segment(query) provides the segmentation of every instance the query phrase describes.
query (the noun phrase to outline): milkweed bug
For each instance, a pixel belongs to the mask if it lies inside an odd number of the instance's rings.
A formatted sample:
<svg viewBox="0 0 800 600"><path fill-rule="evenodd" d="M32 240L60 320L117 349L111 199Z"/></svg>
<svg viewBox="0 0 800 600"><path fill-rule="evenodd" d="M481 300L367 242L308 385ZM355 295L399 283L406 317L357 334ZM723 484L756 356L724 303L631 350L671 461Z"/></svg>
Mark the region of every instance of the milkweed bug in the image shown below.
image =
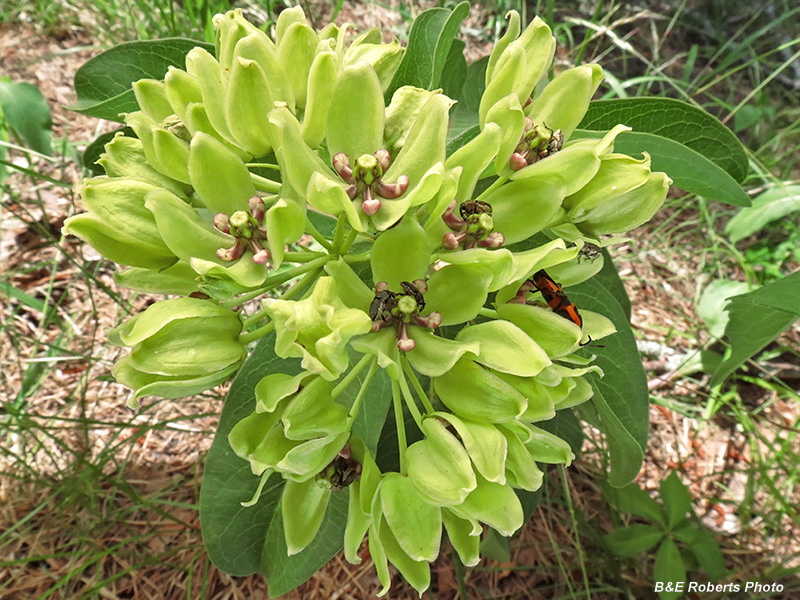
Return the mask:
<svg viewBox="0 0 800 600"><path fill-rule="evenodd" d="M576 306L569 299L562 289L562 286L556 282L543 270L539 270L532 275L533 283L537 290L541 292L545 301L552 310L557 314L571 321L580 327L583 325L583 320Z"/></svg>

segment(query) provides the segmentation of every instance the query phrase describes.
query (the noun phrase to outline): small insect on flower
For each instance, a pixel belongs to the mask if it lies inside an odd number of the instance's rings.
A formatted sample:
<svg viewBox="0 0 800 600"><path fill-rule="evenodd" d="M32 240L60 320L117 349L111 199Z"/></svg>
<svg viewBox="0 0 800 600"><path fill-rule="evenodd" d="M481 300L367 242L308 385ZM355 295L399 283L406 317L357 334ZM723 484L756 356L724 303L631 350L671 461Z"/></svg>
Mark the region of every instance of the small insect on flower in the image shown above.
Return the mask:
<svg viewBox="0 0 800 600"><path fill-rule="evenodd" d="M369 315L372 320L389 321L392 319L392 311L397 305L397 294L387 289L378 289L369 307Z"/></svg>
<svg viewBox="0 0 800 600"><path fill-rule="evenodd" d="M586 242L583 246L579 251L578 262L581 262L581 260L585 260L590 262L594 262L602 253L602 248L594 244Z"/></svg>
<svg viewBox="0 0 800 600"><path fill-rule="evenodd" d="M417 312L421 312L425 308L426 304L423 295L422 291L417 286L410 282L404 281L400 283L405 295L409 296L415 300L417 304Z"/></svg>
<svg viewBox="0 0 800 600"><path fill-rule="evenodd" d="M562 289L562 286L556 282L543 270L539 270L532 275L533 283L537 290L541 292L544 299L552 310L557 314L571 321L580 327L583 325L583 320L576 306L569 299Z"/></svg>
<svg viewBox="0 0 800 600"><path fill-rule="evenodd" d="M467 221L470 216L478 214L487 214L491 216L493 211L491 205L487 202L476 200L467 200L460 205L459 210L459 214L464 221Z"/></svg>

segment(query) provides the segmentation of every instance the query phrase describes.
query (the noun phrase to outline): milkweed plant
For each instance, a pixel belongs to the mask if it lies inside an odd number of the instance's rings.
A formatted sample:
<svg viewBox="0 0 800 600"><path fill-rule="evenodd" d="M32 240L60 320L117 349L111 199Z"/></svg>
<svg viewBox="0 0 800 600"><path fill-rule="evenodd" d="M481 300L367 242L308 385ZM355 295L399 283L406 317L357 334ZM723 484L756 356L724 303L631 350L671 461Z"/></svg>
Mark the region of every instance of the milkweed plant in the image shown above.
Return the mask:
<svg viewBox="0 0 800 600"><path fill-rule="evenodd" d="M195 47L160 77L132 82L137 109L122 115L129 129L108 140L97 162L105 174L85 179L80 190L86 212L70 217L63 227L119 266L118 285L165 296L109 333L111 341L130 350L112 368L117 381L134 390L128 404L135 409L143 397L182 398L210 389L242 370L227 401L206 469L201 501L202 530L213 561L233 575L262 571L276 594L299 584L341 548L350 563L370 555L385 594L390 588L389 562L420 594L430 586L430 563L439 556L444 533L465 566L479 563L481 537L488 528L509 537L523 527L526 501L542 486L546 465L570 465L577 451L554 425L577 407L591 421L624 422L624 410L597 404L605 375L597 354L614 351L624 320L613 319L578 285L613 267L603 249L652 217L665 200L671 179L650 169L650 156L619 153L614 140L629 129L624 123L590 136L578 128L604 75L597 63L566 69L550 77L556 40L539 17L524 28L518 13L508 12L506 31L480 66L479 93L470 102L449 96L440 86L457 43L427 47L412 33L409 49L382 41L381 32L330 24L317 32L298 7L282 11L270 36L235 11L215 16L216 47ZM425 56L432 75L426 80L413 68ZM286 572L296 572L290 584L278 584Z"/></svg>

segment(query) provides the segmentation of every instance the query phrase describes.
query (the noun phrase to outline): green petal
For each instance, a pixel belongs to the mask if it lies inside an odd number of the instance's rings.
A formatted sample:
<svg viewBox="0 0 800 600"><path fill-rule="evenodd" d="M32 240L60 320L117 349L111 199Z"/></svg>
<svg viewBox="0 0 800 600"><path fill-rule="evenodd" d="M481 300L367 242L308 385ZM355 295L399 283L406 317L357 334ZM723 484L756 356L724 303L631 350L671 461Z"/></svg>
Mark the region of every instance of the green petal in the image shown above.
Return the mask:
<svg viewBox="0 0 800 600"><path fill-rule="evenodd" d="M530 425L526 427L530 430L530 439L523 442L535 461L550 464L563 464L568 467L575 458L571 448L567 442L557 436L535 426Z"/></svg>
<svg viewBox="0 0 800 600"><path fill-rule="evenodd" d="M255 156L264 156L273 148L269 135L268 111L273 107L273 100L266 76L257 62L237 57L233 63L230 81L225 98L225 112L228 126L238 145Z"/></svg>
<svg viewBox="0 0 800 600"><path fill-rule="evenodd" d="M430 567L427 561L416 561L404 551L398 542L394 534L384 519L381 521L380 530L381 541L387 557L411 586L417 591L420 596L430 585ZM441 525L438 530L441 531Z"/></svg>
<svg viewBox="0 0 800 600"><path fill-rule="evenodd" d="M363 213L357 209L355 203L351 201L344 189L341 182L334 179L327 170L313 172L305 189L308 202L312 207L322 212L337 216L343 213L347 216L349 225L360 232L368 229Z"/></svg>
<svg viewBox="0 0 800 600"><path fill-rule="evenodd" d="M158 128L152 131L152 137L153 149L159 163L169 177L186 184L191 184L187 165L189 152L189 144L166 130Z"/></svg>
<svg viewBox="0 0 800 600"><path fill-rule="evenodd" d="M383 200L380 211L371 220L377 230L382 231L396 224L410 208L429 202L437 193L441 187L445 169L443 163L435 163L422 177L418 184L399 199L395 200Z"/></svg>
<svg viewBox="0 0 800 600"><path fill-rule="evenodd" d="M522 330L510 322L503 320L496 320L468 326L462 329L455 338L458 341L479 343L480 351L476 361L494 370L524 377L534 376L551 363L549 358L545 351Z"/></svg>
<svg viewBox="0 0 800 600"><path fill-rule="evenodd" d="M219 141L208 135L199 132L192 139L189 156L189 172L193 186L203 203L214 213L223 213L230 214L237 210L248 210L248 199L256 194L249 172L242 161Z"/></svg>
<svg viewBox="0 0 800 600"><path fill-rule="evenodd" d="M294 376L282 373L273 373L265 376L257 383L255 388L256 406L256 412L275 412L281 400L293 395L297 392L304 380L311 375L307 372L303 372Z"/></svg>
<svg viewBox="0 0 800 600"><path fill-rule="evenodd" d="M284 66L293 90L297 108L302 110L306 105L306 96L310 70L314 60L319 39L313 29L306 22L291 24L282 35L278 44L278 58L280 62Z"/></svg>
<svg viewBox="0 0 800 600"><path fill-rule="evenodd" d="M476 488L464 501L461 505L453 508L454 512L469 519L476 519L485 523L496 530L502 535L511 536L521 527L524 521L524 517L521 504L512 487L507 484L503 485L488 481L478 475Z"/></svg>
<svg viewBox="0 0 800 600"><path fill-rule="evenodd" d="M495 231L502 233L504 237L504 244L509 245L527 239L547 227L561 206L566 190L564 183L559 177L532 177L509 182L487 195L484 200L492 206ZM548 161L540 161L532 166ZM559 154L551 158L558 158Z"/></svg>
<svg viewBox="0 0 800 600"><path fill-rule="evenodd" d="M343 70L336 84L327 119L327 140L329 152L332 157L338 153L343 152L349 157L351 165L363 154L372 154L381 148L383 136L384 116L384 104L381 84L372 67L366 63L358 63Z"/></svg>
<svg viewBox="0 0 800 600"><path fill-rule="evenodd" d="M406 459L409 478L422 495L443 506L459 505L476 486L476 480L467 452L455 436L446 430L442 423L435 419L424 419L423 424L423 432L427 438L409 446L406 452Z"/></svg>
<svg viewBox="0 0 800 600"><path fill-rule="evenodd" d="M372 522L371 516L361 510L360 491L360 482L356 481L349 486L349 494L348 513L344 536L344 555L346 560L352 564L361 564L361 559L358 553L365 534L366 534Z"/></svg>
<svg viewBox="0 0 800 600"><path fill-rule="evenodd" d="M334 384L319 377L317 377L306 383L296 396L290 400L281 417L286 437L293 440L307 440L328 435L343 433L347 428L347 409L333 401L331 394Z"/></svg>
<svg viewBox="0 0 800 600"><path fill-rule="evenodd" d="M585 115L592 97L603 79L603 71L599 64L588 64L563 71L550 82L525 110L526 114L532 118L538 124L545 124L549 128L553 130L561 129L565 139L569 139L572 134Z"/></svg>
<svg viewBox="0 0 800 600"><path fill-rule="evenodd" d="M299 553L309 545L316 536L322 523L331 494L331 490L320 485L313 479L302 483L298 483L291 480L286 481L281 499L281 508L287 552L289 556Z"/></svg>
<svg viewBox="0 0 800 600"><path fill-rule="evenodd" d="M305 207L293 201L281 198L271 207L266 212L266 223L267 237L271 263L273 269L279 268L283 261L285 246L298 241L303 236L305 225Z"/></svg>
<svg viewBox="0 0 800 600"><path fill-rule="evenodd" d="M426 304L426 312L438 311L441 315L443 326L461 323L475 318L486 300L487 296L487 287L494 277L490 268L479 265L451 265L434 272L428 280L428 291L425 296Z"/></svg>
<svg viewBox="0 0 800 600"><path fill-rule="evenodd" d="M350 433L348 431L337 435L332 435L307 441L293 447L286 454L276 465L277 469L284 471L292 479L298 481L305 481L315 476L337 456L346 443Z"/></svg>
<svg viewBox="0 0 800 600"><path fill-rule="evenodd" d="M552 392L553 388L546 386L538 380L540 378L520 377L504 373L497 373L498 377L522 394L527 399L527 407L524 413L520 415L519 419L526 422L533 422L552 419L555 415L555 401L552 396Z"/></svg>
<svg viewBox="0 0 800 600"><path fill-rule="evenodd" d="M463 519L445 507L442 511L442 518L449 539L451 544L458 554L461 561L465 566L476 566L480 560L479 548L480 544L480 535L473 535L470 521Z"/></svg>
<svg viewBox="0 0 800 600"><path fill-rule="evenodd" d="M173 111L167 99L164 82L152 79L142 79L133 82L131 86L139 106L142 111L156 122L159 122L172 115Z"/></svg>
<svg viewBox="0 0 800 600"><path fill-rule="evenodd" d="M252 253L249 249L238 261L231 263L222 263L217 258L213 261L192 257L189 262L193 269L199 274L204 276L208 285L208 279L219 280L223 282L232 282L233 294L255 288L261 285L267 277L267 269L266 265L256 263L252 261Z"/></svg>
<svg viewBox="0 0 800 600"><path fill-rule="evenodd" d="M511 44L503 53L498 60L493 71L491 80L487 84L479 105L479 122L482 128L485 124L488 112L494 105L511 93L517 93L525 77L525 50L519 45ZM524 104L525 100L518 97L519 104Z"/></svg>
<svg viewBox="0 0 800 600"><path fill-rule="evenodd" d="M256 61L264 73L270 89L272 100L280 102L285 102L290 112L295 110L295 99L293 87L286 72L277 55L277 49L272 41L260 31L249 34L237 43L233 57ZM273 105L264 106L268 112Z"/></svg>
<svg viewBox="0 0 800 600"><path fill-rule="evenodd" d="M326 262L324 269L335 281L338 296L347 307L354 308L367 312L374 296L374 291L367 287L342 256L335 261Z"/></svg>
<svg viewBox="0 0 800 600"><path fill-rule="evenodd" d="M505 32L501 38L497 40L491 52L487 65L485 76L485 85L488 85L494 77L494 71L499 60L502 57L505 50L512 42L518 38L520 31L520 14L515 10L510 10L505 14L505 18L509 21Z"/></svg>
<svg viewBox="0 0 800 600"><path fill-rule="evenodd" d="M520 439L509 429L502 425L498 426L508 443L508 457L506 463L506 468L508 472L509 483L514 487L533 492L541 487L543 480L543 474Z"/></svg>
<svg viewBox="0 0 800 600"><path fill-rule="evenodd" d="M477 355L479 351L480 345L474 342L456 341L441 337L420 327L412 327L408 330L410 338L416 342L415 348L405 353L410 363L418 372L430 377L437 377L450 370L455 363L467 352Z"/></svg>
<svg viewBox="0 0 800 600"><path fill-rule="evenodd" d="M464 446L479 473L488 480L500 483L505 483L505 465L507 450L507 443L505 437L494 425L467 420L463 420L452 414L445 412L435 412L430 415L444 420L454 427Z"/></svg>
<svg viewBox="0 0 800 600"><path fill-rule="evenodd" d="M411 282L416 279L425 277L431 258L431 249L428 237L424 230L414 218L405 218L399 225L380 234L373 246L370 263L372 268L373 278L376 283L383 281L388 282L390 290L397 291L401 290L400 282L405 281Z"/></svg>
<svg viewBox="0 0 800 600"><path fill-rule="evenodd" d="M411 130L419 115L422 108L434 94L434 92L411 86L402 86L395 91L385 114L384 147L394 156L405 143Z"/></svg>
<svg viewBox="0 0 800 600"><path fill-rule="evenodd" d="M529 336L549 356L555 358L565 356L577 350L578 346L583 334L582 330L573 322L555 313L550 309L532 305L509 303L498 305L496 309L500 317L513 323Z"/></svg>
<svg viewBox="0 0 800 600"><path fill-rule="evenodd" d="M516 94L512 93L495 103L488 112L486 118L486 126L493 123L499 126L502 131L502 138L497 153L495 163L495 169L498 174L508 174L512 172L509 163L512 154L519 143L524 127L524 113Z"/></svg>
<svg viewBox="0 0 800 600"><path fill-rule="evenodd" d="M461 166L463 170L459 178L457 191L454 195L455 198L466 199L471 198L478 180L485 169L497 155L505 132L497 123L490 122L486 124L481 133L448 157L445 163L446 169L454 169Z"/></svg>
<svg viewBox="0 0 800 600"><path fill-rule="evenodd" d="M168 100L173 111L184 124L186 123L186 110L189 104L194 103L202 103L202 95L197 79L183 70L170 66L165 77L165 93Z"/></svg>
<svg viewBox="0 0 800 600"><path fill-rule="evenodd" d="M134 267L119 271L113 275L117 285L148 294L166 294L188 296L194 292L200 291L197 279L197 274L187 262L180 261L165 269L149 269Z"/></svg>
<svg viewBox="0 0 800 600"><path fill-rule="evenodd" d="M401 375L401 368L399 363L400 357L400 351L397 346L397 333L395 328L385 328L377 332L368 334L355 339L351 341L351 346L359 352L373 355L377 358L378 364L393 379L398 379Z"/></svg>
<svg viewBox="0 0 800 600"><path fill-rule="evenodd" d="M443 252L437 255L438 258L455 266L474 267L486 267L492 274L492 279L487 283L489 292L495 291L505 284L512 272L513 260L513 254L505 249L492 250L480 248L475 248L456 252Z"/></svg>
<svg viewBox="0 0 800 600"><path fill-rule="evenodd" d="M439 554L442 524L440 508L425 501L418 493L415 486L409 478L398 473L390 472L385 475L380 488L381 505L384 516L402 550L414 561L434 561Z"/></svg>
<svg viewBox="0 0 800 600"><path fill-rule="evenodd" d="M112 178L124 178L128 177L147 182L159 187L164 188L178 196L185 197L187 193L185 187L171 178L160 173L147 163L143 147L139 139L117 133L112 141L106 144L105 151L96 162L104 168L105 174Z"/></svg>
<svg viewBox="0 0 800 600"><path fill-rule="evenodd" d="M335 86L338 75L337 55L330 51L318 51L310 70L306 106L301 127L301 136L311 149L319 147L325 136L328 110L331 105Z"/></svg>
<svg viewBox="0 0 800 600"><path fill-rule="evenodd" d="M450 371L434 380L434 388L444 404L460 417L480 422L498 423L515 419L525 411L527 404L525 397L491 372L469 359L461 358Z"/></svg>
<svg viewBox="0 0 800 600"><path fill-rule="evenodd" d="M417 119L411 129L404 145L398 154L394 159L385 175L385 181L394 182L402 175L408 176L410 180L410 188L416 187L429 169L438 163L444 163L446 152L446 137L449 124L448 112L454 101L442 94L436 94L429 99L422 108Z"/></svg>
<svg viewBox="0 0 800 600"><path fill-rule="evenodd" d="M210 122L214 129L226 140L235 144L236 140L228 129L224 103L226 89L228 82L228 76L214 57L205 50L199 47L195 47L187 54L186 59L187 72L195 77L201 92L204 106Z"/></svg>
<svg viewBox="0 0 800 600"><path fill-rule="evenodd" d="M154 190L146 196L145 205L152 214L167 247L177 256L185 261L189 261L193 256L223 264L216 256L216 249L233 246L233 239L217 230L210 224L202 219L194 208L165 190Z"/></svg>

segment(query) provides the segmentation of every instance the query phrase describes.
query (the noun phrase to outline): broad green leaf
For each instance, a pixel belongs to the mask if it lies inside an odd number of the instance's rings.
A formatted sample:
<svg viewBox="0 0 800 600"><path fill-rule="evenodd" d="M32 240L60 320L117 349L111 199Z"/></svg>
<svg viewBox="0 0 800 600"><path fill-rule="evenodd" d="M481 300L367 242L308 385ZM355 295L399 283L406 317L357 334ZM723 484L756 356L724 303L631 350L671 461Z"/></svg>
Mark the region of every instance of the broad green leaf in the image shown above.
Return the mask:
<svg viewBox="0 0 800 600"><path fill-rule="evenodd" d="M667 527L673 528L686 518L689 513L693 512L692 505L691 496L687 488L683 484L675 471L672 471L668 477L661 482L660 491L660 495L663 502L665 511L667 518Z"/></svg>
<svg viewBox="0 0 800 600"><path fill-rule="evenodd" d="M614 151L630 155L636 155L646 151L652 157L651 171L665 171L673 180L673 185L691 193L699 195L705 198L739 206L750 206L750 199L736 180L723 169L704 156L680 142L655 134L634 131L621 133L614 141ZM574 137L600 137L606 132L578 130Z"/></svg>
<svg viewBox="0 0 800 600"><path fill-rule="evenodd" d="M597 345L588 346L588 350L597 356L594 364L600 367L605 374L602 379L597 379L592 386L601 391L612 412L640 447L640 451L646 447L648 432L648 416L649 396L646 378L632 331L623 310L613 295L606 288L603 280L596 277L578 285L567 288L566 293L579 309L583 307L601 314L612 320L618 332L602 340L603 346Z"/></svg>
<svg viewBox="0 0 800 600"><path fill-rule="evenodd" d="M500 562L508 562L510 558L509 538L503 536L491 527L488 527L484 537L480 543L480 552L481 556L493 560Z"/></svg>
<svg viewBox="0 0 800 600"><path fill-rule="evenodd" d="M686 570L678 548L671 539L666 539L661 546L656 557L656 561L653 576L654 581L667 582L682 582L686 581ZM683 596L683 592L669 591L662 591L658 593L661 600L675 600Z"/></svg>
<svg viewBox="0 0 800 600"><path fill-rule="evenodd" d="M613 488L608 486L604 486L604 494L611 504L617 508L621 513L632 514L647 519L663 526L666 525L665 517L658 503L651 497L647 491L641 488L636 484L631 484L622 488Z"/></svg>
<svg viewBox="0 0 800 600"><path fill-rule="evenodd" d="M724 334L729 318L728 313L723 309L726 302L730 297L750 292L750 286L747 282L727 280L716 280L709 283L703 292L697 304L697 314L703 320L710 335L716 338L721 338Z"/></svg>
<svg viewBox="0 0 800 600"><path fill-rule="evenodd" d="M730 353L714 373L709 384L713 386L720 384L734 371L747 360L786 330L800 317L800 270L785 277L746 294L733 297L726 308L730 316L725 332L731 344Z"/></svg>
<svg viewBox="0 0 800 600"><path fill-rule="evenodd" d="M124 136L131 137L137 137L130 127L126 126L100 135L87 146L83 154L82 162L84 167L97 175L102 175L106 173L101 165L96 163L100 156L105 150L105 145L114 139L117 133L122 132Z"/></svg>
<svg viewBox="0 0 800 600"><path fill-rule="evenodd" d="M729 236L731 241L735 243L759 231L768 223L784 217L794 212L800 211L800 185L787 185L779 184L765 191L752 200L752 205L741 210L726 224L725 231Z"/></svg>
<svg viewBox="0 0 800 600"><path fill-rule="evenodd" d="M224 403L217 432L206 459L200 497L200 516L203 539L212 562L221 570L231 575L244 576L261 571L262 551L267 534L274 515L280 520L279 500L283 487L280 477L269 481L256 505L246 508L240 503L251 500L260 481L251 472L249 463L236 455L228 443L228 434L236 423L253 412L255 408L254 387L267 372L279 371L295 375L302 371L299 359L281 359L274 354L275 334L271 333L259 341L234 381Z"/></svg>
<svg viewBox="0 0 800 600"><path fill-rule="evenodd" d="M392 400L392 391L391 380L385 370L378 367L374 374L360 406L359 411L352 425L352 433L362 438L373 457L377 455L377 447L384 424L387 420L387 413ZM347 389L336 400L350 409L367 375L369 368L365 368ZM362 357L351 350L351 364L355 364Z"/></svg>
<svg viewBox="0 0 800 600"><path fill-rule="evenodd" d="M630 322L632 309L631 302L623 283L620 278L617 268L614 264L611 256L605 248L602 252L604 260L603 268L593 277L607 289L617 301L622 309L628 323Z"/></svg>
<svg viewBox="0 0 800 600"><path fill-rule="evenodd" d="M648 551L664 538L664 532L659 528L643 524L634 524L627 527L614 529L609 533L603 536L603 542L611 551L618 556L625 557L634 557Z"/></svg>
<svg viewBox="0 0 800 600"><path fill-rule="evenodd" d="M724 557L712 532L704 528L697 526L692 526L691 538L687 539L687 535L679 538L687 544L701 566L712 579L717 580L723 579L726 575L727 571ZM676 538L679 534L676 530Z"/></svg>
<svg viewBox="0 0 800 600"><path fill-rule="evenodd" d="M51 155L52 123L48 104L38 88L34 85L22 82L14 83L4 76L0 81L0 129L3 128L3 120L6 129L20 137L19 141L31 149L42 154Z"/></svg>
<svg viewBox="0 0 800 600"><path fill-rule="evenodd" d="M462 40L454 39L448 53L442 73L439 86L442 88L444 94L452 99L457 100L461 99L462 93L467 72L467 64L463 53L465 48L465 44Z"/></svg>
<svg viewBox="0 0 800 600"><path fill-rule="evenodd" d="M6 149L1 143L0 145L0 186L2 186L7 176L7 170L5 165ZM0 142L8 142L8 129L3 112L2 103L0 103Z"/></svg>
<svg viewBox="0 0 800 600"><path fill-rule="evenodd" d="M169 66L184 68L186 55L192 48L199 46L214 54L214 45L181 38L168 38L160 40L134 41L120 44L94 57L79 68L75 75L74 82L78 100L75 104L66 108L86 115L118 122L123 122L120 113L133 112L139 109L131 84L139 79L148 78L163 80Z"/></svg>
<svg viewBox="0 0 800 600"><path fill-rule="evenodd" d="M489 57L488 55L468 65L465 79L463 87L462 94L456 107L474 115L477 117L481 98L485 89L486 68L487 68Z"/></svg>
<svg viewBox="0 0 800 600"><path fill-rule="evenodd" d="M461 2L451 10L440 8L432 8L425 11L416 18L410 31L408 47L389 87L385 95L387 99L391 98L395 90L404 85L410 85L429 90L437 89L452 44L462 22L469 12L469 2Z"/></svg>
<svg viewBox="0 0 800 600"><path fill-rule="evenodd" d="M705 157L725 171L738 183L744 181L748 171L748 160L743 147L734 133L713 116L701 109L678 100L665 98L623 98L592 101L579 129L607 130L621 123L633 128L634 132L648 133L670 139L684 145Z"/></svg>

